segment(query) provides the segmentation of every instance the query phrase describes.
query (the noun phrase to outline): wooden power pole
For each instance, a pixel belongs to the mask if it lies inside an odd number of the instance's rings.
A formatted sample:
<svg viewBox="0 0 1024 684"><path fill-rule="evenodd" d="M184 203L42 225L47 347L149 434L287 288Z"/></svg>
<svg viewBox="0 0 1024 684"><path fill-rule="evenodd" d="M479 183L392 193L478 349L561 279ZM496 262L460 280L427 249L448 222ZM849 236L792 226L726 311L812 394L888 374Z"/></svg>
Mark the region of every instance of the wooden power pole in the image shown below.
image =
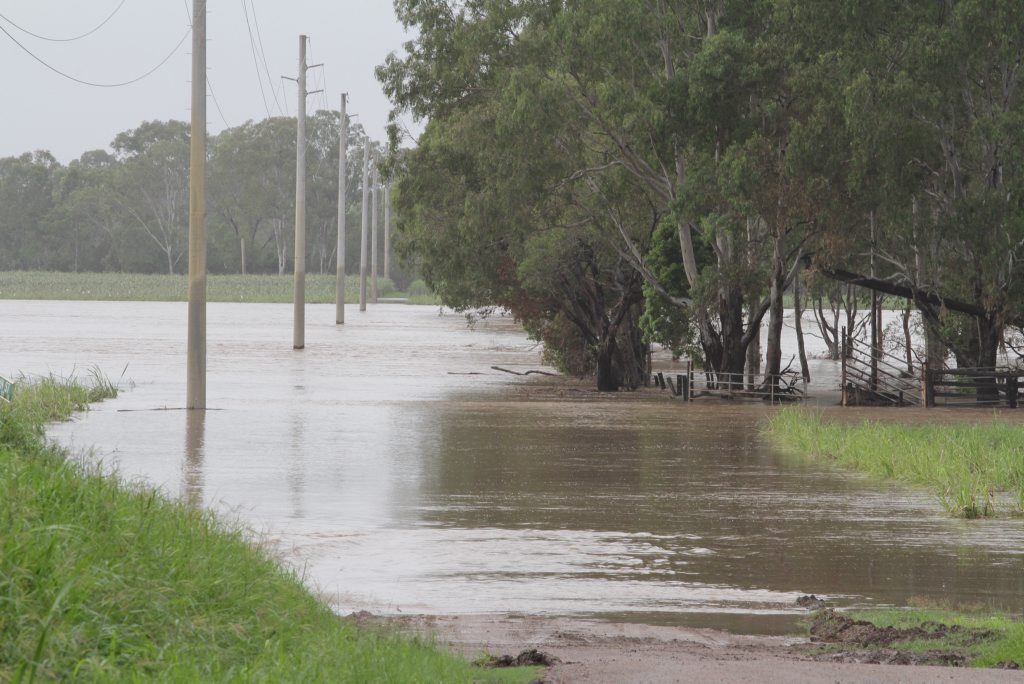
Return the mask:
<svg viewBox="0 0 1024 684"><path fill-rule="evenodd" d="M391 208L391 184L389 181L384 187L384 252L383 256L384 266L384 278L391 280L390 258L391 246Z"/></svg>
<svg viewBox="0 0 1024 684"><path fill-rule="evenodd" d="M378 276L379 272L378 263L379 244L378 237L379 199L379 160L375 156L372 177L372 210L371 269L371 303L377 304L378 300Z"/></svg>
<svg viewBox="0 0 1024 684"><path fill-rule="evenodd" d="M294 314L293 345L294 349L304 349L305 264L306 192L305 162L306 158L306 104L307 92L306 35L299 35L299 59L297 125L295 225L294 254Z"/></svg>
<svg viewBox="0 0 1024 684"><path fill-rule="evenodd" d="M370 142L369 138L365 138L362 180L362 214L360 268L360 311L365 312L367 308L367 278L369 205L369 168Z"/></svg>
<svg viewBox="0 0 1024 684"><path fill-rule="evenodd" d="M347 153L348 131L347 108L347 94L341 94L340 123L339 170L337 247L336 252L337 257L336 308L336 324L345 324L345 273L346 251L346 221L347 171Z"/></svg>
<svg viewBox="0 0 1024 684"><path fill-rule="evenodd" d="M206 100L207 83L206 72L206 0L194 0L192 34L192 70L189 202L189 291L187 341L187 372L186 409L206 410L206 352L207 238L205 220Z"/></svg>

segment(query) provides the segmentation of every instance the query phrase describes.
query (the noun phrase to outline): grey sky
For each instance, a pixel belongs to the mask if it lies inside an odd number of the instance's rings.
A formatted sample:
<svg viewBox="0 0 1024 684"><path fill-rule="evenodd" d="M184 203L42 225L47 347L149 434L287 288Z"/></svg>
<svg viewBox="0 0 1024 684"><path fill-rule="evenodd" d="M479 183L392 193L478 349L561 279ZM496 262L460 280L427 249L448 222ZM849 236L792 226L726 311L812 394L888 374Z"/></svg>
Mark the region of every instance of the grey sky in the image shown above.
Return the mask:
<svg viewBox="0 0 1024 684"><path fill-rule="evenodd" d="M160 70L138 84L119 88L96 88L73 83L44 68L0 32L0 68L6 88L0 115L0 157L46 148L65 164L87 150L108 147L115 135L146 120L189 119L190 38ZM310 96L308 110L338 106L341 91L350 93L350 110L375 139L383 140L389 104L373 74L374 67L409 39L394 15L391 0L251 0L262 36L267 63L279 105L275 101L261 60L259 65L270 113L278 116L281 107L293 116L297 106L296 85L279 77L297 75L299 33L310 35L311 63L325 63L324 69L310 71L309 90L327 87L326 95ZM191 0L126 0L120 11L96 33L75 42L49 43L21 32L0 18L3 28L42 59L76 78L107 84L132 79L160 62L187 32ZM224 118L210 99L207 117L211 134L251 119L267 117L251 47L242 0L208 0L208 62L210 82ZM79 35L99 25L122 0L0 0L0 14L24 28L47 37L64 38Z"/></svg>

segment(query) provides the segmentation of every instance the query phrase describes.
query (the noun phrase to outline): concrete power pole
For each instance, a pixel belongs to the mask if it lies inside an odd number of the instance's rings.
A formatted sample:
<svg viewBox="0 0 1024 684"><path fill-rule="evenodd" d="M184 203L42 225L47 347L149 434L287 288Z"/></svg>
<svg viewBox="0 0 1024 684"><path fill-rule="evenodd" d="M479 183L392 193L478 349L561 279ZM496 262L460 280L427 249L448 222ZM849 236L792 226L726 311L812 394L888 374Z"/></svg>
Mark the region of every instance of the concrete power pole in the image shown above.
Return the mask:
<svg viewBox="0 0 1024 684"><path fill-rule="evenodd" d="M364 154L362 180L362 214L360 268L360 311L365 312L367 308L367 276L369 207L369 169L370 141L368 137L364 141Z"/></svg>
<svg viewBox="0 0 1024 684"><path fill-rule="evenodd" d="M378 229L379 207L379 160L375 156L372 180L372 234L371 247L372 251L371 266L371 303L377 304L378 300L378 276L379 272L378 263Z"/></svg>
<svg viewBox="0 0 1024 684"><path fill-rule="evenodd" d="M384 187L384 252L383 256L384 264L384 278L391 280L390 258L391 244L391 184L389 181Z"/></svg>
<svg viewBox="0 0 1024 684"><path fill-rule="evenodd" d="M294 244L294 313L293 346L296 350L304 348L305 265L306 193L305 162L306 158L306 104L307 92L306 35L299 35L299 63L298 86L296 175L295 239Z"/></svg>
<svg viewBox="0 0 1024 684"><path fill-rule="evenodd" d="M337 246L336 253L337 257L336 308L336 324L345 324L345 273L346 251L346 229L347 161L348 124L347 115L347 94L341 94L340 123L339 170Z"/></svg>
<svg viewBox="0 0 1024 684"><path fill-rule="evenodd" d="M206 74L206 0L194 0L192 35L192 71L189 203L189 292L187 342L187 369L186 408L206 410L206 354L207 238L205 220L206 104L207 79Z"/></svg>

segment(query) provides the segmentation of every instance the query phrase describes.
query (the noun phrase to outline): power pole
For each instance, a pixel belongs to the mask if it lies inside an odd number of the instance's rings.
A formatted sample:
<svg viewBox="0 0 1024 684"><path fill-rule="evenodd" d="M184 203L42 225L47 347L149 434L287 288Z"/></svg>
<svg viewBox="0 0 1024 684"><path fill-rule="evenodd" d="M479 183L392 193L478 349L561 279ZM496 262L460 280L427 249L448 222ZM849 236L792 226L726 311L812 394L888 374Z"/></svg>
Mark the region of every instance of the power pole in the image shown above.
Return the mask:
<svg viewBox="0 0 1024 684"><path fill-rule="evenodd" d="M391 184L389 181L384 187L384 253L383 257L384 261L384 278L391 280L390 258L391 246L390 247L391 229Z"/></svg>
<svg viewBox="0 0 1024 684"><path fill-rule="evenodd" d="M379 207L379 160L375 156L372 180L372 246L371 271L372 275L371 280L371 303L377 304L378 300L378 275L379 271L378 264L378 229Z"/></svg>
<svg viewBox="0 0 1024 684"><path fill-rule="evenodd" d="M295 232L294 249L294 314L293 347L298 350L304 348L305 264L306 202L306 99L311 93L307 92L307 72L311 67L306 64L307 35L299 35L299 72L297 80L298 87L297 128Z"/></svg>
<svg viewBox="0 0 1024 684"><path fill-rule="evenodd" d="M369 207L369 168L370 142L369 138L364 138L364 153L362 183L362 214L360 268L360 311L365 312L367 308L367 276Z"/></svg>
<svg viewBox="0 0 1024 684"><path fill-rule="evenodd" d="M347 108L347 94L341 94L340 123L339 170L337 250L336 314L336 324L345 324L345 273L346 251L346 209L345 205L347 192L347 149L348 131Z"/></svg>
<svg viewBox="0 0 1024 684"><path fill-rule="evenodd" d="M192 71L189 202L189 292L187 342L187 409L206 410L206 355L207 239L205 219L206 103L206 0L194 0L192 34Z"/></svg>
<svg viewBox="0 0 1024 684"><path fill-rule="evenodd" d="M300 49L298 83L296 178L296 196L294 255L294 314L293 345L294 349L304 349L305 265L305 224L306 220L305 203L306 101L306 74L307 70L306 57L306 35L300 35L299 40Z"/></svg>

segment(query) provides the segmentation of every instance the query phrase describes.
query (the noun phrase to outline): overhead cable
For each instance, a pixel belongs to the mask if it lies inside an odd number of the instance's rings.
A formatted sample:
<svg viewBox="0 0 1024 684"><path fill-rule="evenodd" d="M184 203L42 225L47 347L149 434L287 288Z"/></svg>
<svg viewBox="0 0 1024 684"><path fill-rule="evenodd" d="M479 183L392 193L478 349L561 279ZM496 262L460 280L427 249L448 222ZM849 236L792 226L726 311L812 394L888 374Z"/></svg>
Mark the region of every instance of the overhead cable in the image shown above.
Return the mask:
<svg viewBox="0 0 1024 684"><path fill-rule="evenodd" d="M0 31L13 41L23 51L43 66L64 78L83 85L100 88L113 88L127 86L141 81L154 73L167 63L176 53L191 33L191 28L189 28L167 56L155 66L139 76L126 81L115 83L99 83L77 78L51 65L30 50L20 42L4 27L0 24Z"/></svg>
<svg viewBox="0 0 1024 684"><path fill-rule="evenodd" d="M45 41L52 42L70 42L79 40L89 36L96 32L108 23L121 9L128 0L122 0L115 9L98 25L92 29L80 35L66 38L57 38L44 36L33 32L21 26L3 14L0 14L0 19L2 19L18 30L34 38Z"/></svg>
<svg viewBox="0 0 1024 684"><path fill-rule="evenodd" d="M217 98L214 89L209 73L206 78L210 97L211 97L223 123L225 128L231 128L231 126L229 125ZM183 0L190 27L192 24L192 12L188 2L188 0Z"/></svg>
<svg viewBox="0 0 1024 684"><path fill-rule="evenodd" d="M270 73L266 57L265 49L263 44L260 27L255 6L252 0L248 0L252 13L252 19L255 26L257 40L261 57L268 83L271 87L271 92L278 110L283 115L287 115L286 107L284 109L277 97L276 88L273 87L274 80Z"/></svg>
<svg viewBox="0 0 1024 684"><path fill-rule="evenodd" d="M267 98L262 75L257 54L256 44L250 19L246 0L241 0L242 7L244 13L248 31L250 45L254 64L263 102L268 118L272 116Z"/></svg>

